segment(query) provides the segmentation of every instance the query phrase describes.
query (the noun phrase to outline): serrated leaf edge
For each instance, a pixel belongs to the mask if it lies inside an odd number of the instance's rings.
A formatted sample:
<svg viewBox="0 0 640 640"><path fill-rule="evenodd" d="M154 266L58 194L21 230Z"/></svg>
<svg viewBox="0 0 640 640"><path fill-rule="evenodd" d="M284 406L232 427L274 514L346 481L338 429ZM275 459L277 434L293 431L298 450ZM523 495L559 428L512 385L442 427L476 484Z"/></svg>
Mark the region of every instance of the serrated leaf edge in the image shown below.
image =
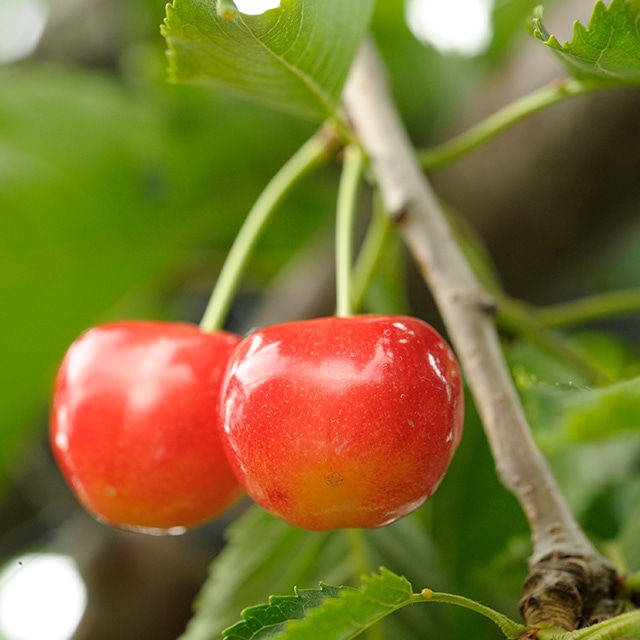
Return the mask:
<svg viewBox="0 0 640 640"><path fill-rule="evenodd" d="M583 59L566 50L567 48L579 39L581 35L587 34L593 28L604 13L615 11L621 11L628 0L613 0L608 7L602 0L597 0L592 11L587 27L578 20L574 21L572 39L561 44L555 35L548 33L542 21L544 7L539 5L534 8L531 20L532 32L533 36L558 54L572 60L577 68ZM617 77L609 70L597 74L590 70L585 73L592 79L603 85L629 85L633 86L638 84L638 80L621 77ZM595 69L599 67L594 63Z"/></svg>
<svg viewBox="0 0 640 640"><path fill-rule="evenodd" d="M294 586L294 595L273 595L268 598L268 603L255 605L244 609L241 613L242 620L222 631L223 637L251 638L258 631L266 628L279 626L291 621L304 619L309 612L322 604L326 598L338 598L342 590L354 588L346 586L335 587L321 582L319 589L299 589ZM252 621L259 621L261 614L271 607L281 608L288 605L293 605L303 613L299 616L289 617L283 614L282 618L274 621L271 625L263 625L250 636L242 635L231 635L244 629L250 630L248 624ZM313 600L312 595L317 597L317 602L310 604ZM293 611L293 608L288 610Z"/></svg>
<svg viewBox="0 0 640 640"><path fill-rule="evenodd" d="M476 612L490 619L509 640L513 640L521 635L525 629L523 625L512 620L503 614L477 602L461 596L443 593L437 593L425 588L418 594L414 593L408 579L380 566L380 572L363 576L360 590L347 586L335 587L320 582L320 590L308 589L302 590L294 589L295 596L271 596L268 603L245 609L242 613L243 620L223 631L223 637L250 640L259 632L270 627L263 625L255 628L251 635L230 635L235 631L245 630L250 631L248 623L259 618L255 613L261 613L271 606L280 606L287 603L295 603L299 608L301 604L303 615L275 620L272 628L282 627L282 633L272 637L287 637L284 625L291 623L288 629L294 631L301 628L295 625L306 624L313 625L315 618L327 613L326 607L338 606L338 601L346 597L362 597L378 602L368 590L375 587L375 583L382 583L388 589L394 589L393 581L398 583L399 598L388 601L379 601L385 609L381 614L355 624L353 632L346 636L342 636L340 640L351 640L384 618L407 605L423 602L437 602L456 605ZM321 597L312 607L305 607L303 599L310 595Z"/></svg>

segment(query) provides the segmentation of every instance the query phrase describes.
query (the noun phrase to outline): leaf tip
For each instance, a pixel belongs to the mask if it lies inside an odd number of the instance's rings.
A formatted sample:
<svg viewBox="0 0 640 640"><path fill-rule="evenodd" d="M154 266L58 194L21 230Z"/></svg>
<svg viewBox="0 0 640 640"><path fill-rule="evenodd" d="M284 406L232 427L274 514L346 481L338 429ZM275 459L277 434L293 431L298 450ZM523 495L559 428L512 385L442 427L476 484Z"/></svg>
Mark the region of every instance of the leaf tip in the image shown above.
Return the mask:
<svg viewBox="0 0 640 640"><path fill-rule="evenodd" d="M546 30L542 21L543 18L544 8L541 4L535 7L529 20L527 26L531 34L537 39L544 43L548 41L550 35Z"/></svg>
<svg viewBox="0 0 640 640"><path fill-rule="evenodd" d="M533 20L539 21L542 20L544 9L543 5L537 5L533 10Z"/></svg>

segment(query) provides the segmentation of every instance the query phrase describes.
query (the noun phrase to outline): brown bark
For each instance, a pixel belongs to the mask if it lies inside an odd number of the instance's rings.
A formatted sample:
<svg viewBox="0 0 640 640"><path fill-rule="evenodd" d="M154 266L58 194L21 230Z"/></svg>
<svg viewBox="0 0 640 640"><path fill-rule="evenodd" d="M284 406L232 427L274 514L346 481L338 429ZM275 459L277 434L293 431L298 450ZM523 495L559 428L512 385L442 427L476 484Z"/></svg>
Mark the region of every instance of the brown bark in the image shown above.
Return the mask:
<svg viewBox="0 0 640 640"><path fill-rule="evenodd" d="M495 302L481 286L458 245L430 185L418 166L414 150L390 96L376 51L368 42L362 49L353 67L345 92L345 102L354 130L370 159L371 169L390 216L395 220L434 297L459 358L484 426L501 481L519 500L531 528L533 544L532 570L522 607L527 623L576 629L585 619L608 614L608 600L612 597L615 572L609 563L597 553L575 520L533 438L502 351L494 320Z"/></svg>

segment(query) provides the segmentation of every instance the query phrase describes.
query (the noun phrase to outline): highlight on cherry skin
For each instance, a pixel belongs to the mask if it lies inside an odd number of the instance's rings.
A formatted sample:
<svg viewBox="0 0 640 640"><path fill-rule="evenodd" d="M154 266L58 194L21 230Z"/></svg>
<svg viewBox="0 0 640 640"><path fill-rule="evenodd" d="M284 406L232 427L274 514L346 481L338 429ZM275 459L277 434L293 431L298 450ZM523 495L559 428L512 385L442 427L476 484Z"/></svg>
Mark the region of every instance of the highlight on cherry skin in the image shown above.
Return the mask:
<svg viewBox="0 0 640 640"><path fill-rule="evenodd" d="M178 533L214 518L231 506L243 493L222 449L217 422L220 385L228 360L241 338L229 332L204 333L196 326L184 323L132 321L101 325L85 332L68 349L56 377L51 413L50 438L54 455L63 475L80 501L97 519L118 527L154 534Z"/></svg>
<svg viewBox="0 0 640 640"><path fill-rule="evenodd" d="M364 315L346 318L331 317L270 326L247 336L233 352L222 387L219 424L228 459L249 496L271 513L300 528L317 531L344 528L377 528L391 523L420 507L440 484L461 438L463 425L463 392L459 368L451 348L431 326L413 317Z"/></svg>

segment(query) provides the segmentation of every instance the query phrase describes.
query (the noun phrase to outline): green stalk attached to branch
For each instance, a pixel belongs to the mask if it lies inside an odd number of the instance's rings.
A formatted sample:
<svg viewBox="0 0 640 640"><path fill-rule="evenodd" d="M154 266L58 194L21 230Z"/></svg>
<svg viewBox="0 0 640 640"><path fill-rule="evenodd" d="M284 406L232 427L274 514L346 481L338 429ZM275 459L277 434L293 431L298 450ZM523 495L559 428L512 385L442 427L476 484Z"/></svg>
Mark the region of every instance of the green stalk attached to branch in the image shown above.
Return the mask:
<svg viewBox="0 0 640 640"><path fill-rule="evenodd" d="M516 124L541 111L568 98L587 94L603 87L601 82L567 78L553 82L511 103L472 127L453 138L437 146L420 151L418 155L422 167L427 171L439 170L448 164L492 139Z"/></svg>
<svg viewBox="0 0 640 640"><path fill-rule="evenodd" d="M537 319L549 327L562 328L604 321L628 315L640 315L640 289L627 289L589 296L577 300L535 309Z"/></svg>

